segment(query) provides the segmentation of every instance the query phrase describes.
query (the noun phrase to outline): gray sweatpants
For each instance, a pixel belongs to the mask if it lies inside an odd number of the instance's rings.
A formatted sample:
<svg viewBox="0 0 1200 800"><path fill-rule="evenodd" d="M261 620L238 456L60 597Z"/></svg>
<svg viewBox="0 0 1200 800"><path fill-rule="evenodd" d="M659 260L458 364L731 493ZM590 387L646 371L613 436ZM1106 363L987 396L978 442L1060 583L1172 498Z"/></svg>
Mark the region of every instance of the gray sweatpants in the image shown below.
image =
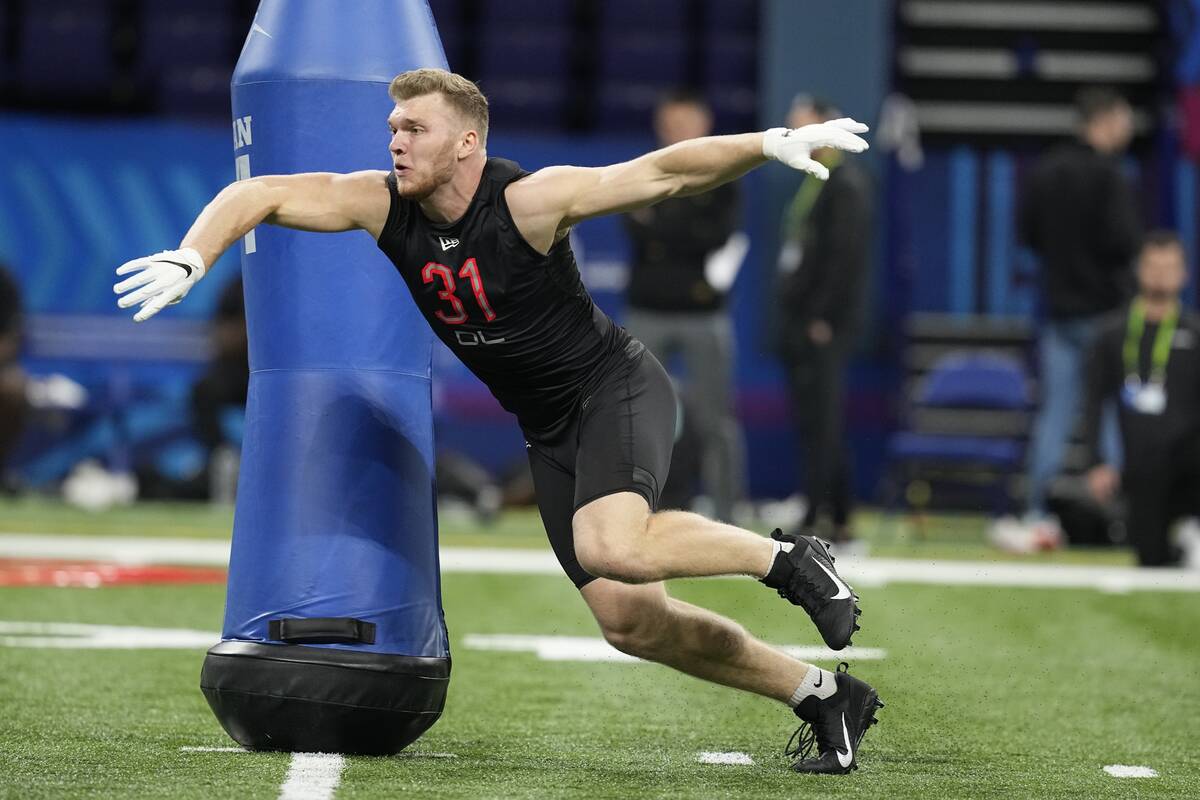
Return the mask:
<svg viewBox="0 0 1200 800"><path fill-rule="evenodd" d="M734 338L732 321L726 312L664 312L630 309L625 316L625 328L651 351L669 369L673 356L680 355L686 371L685 380L680 381L680 393L686 396L692 415L691 422L703 441L702 477L706 490L713 499L716 519L732 522L734 504L744 496L745 455L741 427L736 415L734 392Z"/></svg>

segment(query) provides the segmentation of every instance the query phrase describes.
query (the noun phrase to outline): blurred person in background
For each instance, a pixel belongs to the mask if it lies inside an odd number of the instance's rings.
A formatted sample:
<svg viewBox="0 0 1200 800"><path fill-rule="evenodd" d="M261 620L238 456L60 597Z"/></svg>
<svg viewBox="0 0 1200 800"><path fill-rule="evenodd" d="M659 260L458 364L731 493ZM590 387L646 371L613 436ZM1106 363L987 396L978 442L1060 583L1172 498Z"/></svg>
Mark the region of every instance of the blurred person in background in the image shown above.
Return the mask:
<svg viewBox="0 0 1200 800"><path fill-rule="evenodd" d="M249 374L246 320L242 280L240 276L228 283L220 294L210 330L213 354L204 373L192 387L191 398L192 422L194 432L206 451L206 474L209 498L223 502L233 502L236 486L239 443L226 429L225 419L230 410L244 410L247 401Z"/></svg>
<svg viewBox="0 0 1200 800"><path fill-rule="evenodd" d="M787 372L793 418L798 431L801 451L806 454L808 501L800 530L817 531L837 544L845 544L853 539L850 522L853 500L850 455L844 432L845 376L850 352L862 329L872 221L871 186L865 171L838 151L828 148L815 151L812 156L830 171L827 182L807 174L784 214L776 315L781 359ZM794 100L786 123L790 127L821 123L841 116L837 109L823 101L802 94Z"/></svg>
<svg viewBox="0 0 1200 800"><path fill-rule="evenodd" d="M235 416L243 413L247 401L249 376L247 333L242 279L239 274L220 291L208 331L210 356L199 378L192 384L189 396L190 432L202 448L202 457L196 466L189 460L184 468L154 461L139 464L137 472L139 496L146 499L209 500L230 504L235 498L240 456L240 427Z"/></svg>
<svg viewBox="0 0 1200 800"><path fill-rule="evenodd" d="M700 444L700 471L717 520L732 521L735 505L743 496L744 448L735 405L734 325L726 306L726 296L745 251L735 238L740 210L738 185L732 181L705 193L672 198L621 217L632 242L631 274L627 292L626 328L667 366L676 355L682 358L687 374L680 396L685 409L683 424ZM697 92L678 90L662 97L654 112L654 128L660 148L710 135L714 117L707 102ZM674 458L664 495L679 499L689 499L696 477L679 452ZM721 269L728 258L737 259L730 269Z"/></svg>
<svg viewBox="0 0 1200 800"><path fill-rule="evenodd" d="M1026 527L1033 536L1057 543L1062 538L1056 521L1046 517L1046 489L1061 469L1065 448L1078 419L1085 353L1097 335L1105 315L1123 306L1132 290L1131 266L1142 232L1133 189L1121 171L1119 156L1127 149L1133 134L1133 112L1124 97L1106 89L1088 88L1076 98L1080 126L1077 140L1050 149L1038 162L1023 189L1018 208L1018 227L1021 240L1038 258L1042 298L1046 316L1039 343L1041 405L1033 427L1029 452ZM1115 460L1116 434L1109 422L1102 437L1109 462Z"/></svg>
<svg viewBox="0 0 1200 800"><path fill-rule="evenodd" d="M1164 566L1176 563L1181 553L1168 542L1169 526L1178 517L1200 514L1200 316L1181 307L1180 293L1187 279L1186 256L1179 237L1171 231L1154 231L1146 237L1137 265L1138 294L1127 309L1114 313L1104 322L1089 353L1086 374L1085 426L1089 460L1087 483L1091 494L1101 503L1110 502L1120 488L1128 502L1127 531L1142 566ZM1099 444L1103 405L1117 399L1124 465L1121 470L1103 458Z"/></svg>
<svg viewBox="0 0 1200 800"><path fill-rule="evenodd" d="M7 485L7 479L3 477L7 460L23 431L29 405L27 399L27 377L18 359L21 351L23 335L23 314L19 287L9 269L0 263L0 486Z"/></svg>

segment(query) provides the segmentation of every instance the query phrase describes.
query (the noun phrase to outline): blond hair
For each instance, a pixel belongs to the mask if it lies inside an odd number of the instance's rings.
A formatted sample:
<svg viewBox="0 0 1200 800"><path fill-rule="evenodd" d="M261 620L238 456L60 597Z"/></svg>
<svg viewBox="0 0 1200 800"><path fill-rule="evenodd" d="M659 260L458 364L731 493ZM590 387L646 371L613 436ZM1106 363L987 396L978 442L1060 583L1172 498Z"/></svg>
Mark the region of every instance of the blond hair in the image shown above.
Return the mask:
<svg viewBox="0 0 1200 800"><path fill-rule="evenodd" d="M487 99L473 82L455 73L435 68L423 68L400 73L390 82L389 97L396 103L426 94L439 93L467 121L476 129L480 139L480 147L486 145L489 116Z"/></svg>

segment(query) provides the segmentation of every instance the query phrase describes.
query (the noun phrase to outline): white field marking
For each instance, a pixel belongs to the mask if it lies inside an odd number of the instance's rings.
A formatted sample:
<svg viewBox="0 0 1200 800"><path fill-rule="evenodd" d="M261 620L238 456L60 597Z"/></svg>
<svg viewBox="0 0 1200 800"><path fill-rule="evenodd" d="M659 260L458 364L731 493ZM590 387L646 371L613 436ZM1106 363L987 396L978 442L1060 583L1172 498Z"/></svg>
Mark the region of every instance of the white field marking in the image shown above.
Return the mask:
<svg viewBox="0 0 1200 800"><path fill-rule="evenodd" d="M838 573L852 585L875 586L897 583L954 586L978 586L1093 589L1105 592L1162 591L1200 592L1200 570L1166 569L1011 562L857 558L846 556L838 559ZM130 564L182 564L227 566L230 545L226 541L124 537L61 536L52 534L0 534L0 558L47 558L82 559ZM442 572L488 573L561 576L561 569L551 551L547 550L443 547L439 552Z"/></svg>
<svg viewBox="0 0 1200 800"><path fill-rule="evenodd" d="M0 558L35 558L88 560L132 565L159 564L228 566L230 543L226 540L206 540L139 537L95 537L89 536L30 534L0 534Z"/></svg>
<svg viewBox="0 0 1200 800"><path fill-rule="evenodd" d="M706 752L698 753L697 759L700 763L724 765L753 765L754 761L748 754L741 752Z"/></svg>
<svg viewBox="0 0 1200 800"><path fill-rule="evenodd" d="M1105 772L1111 776L1119 778L1154 778L1159 776L1158 772L1150 767L1142 766L1120 765L1107 765L1103 767Z"/></svg>
<svg viewBox="0 0 1200 800"><path fill-rule="evenodd" d="M798 645L784 645L776 647L793 657L806 662L819 661L864 660L884 660L887 656L887 651L881 648L855 647L851 646L839 651L835 651L824 646Z"/></svg>
<svg viewBox="0 0 1200 800"><path fill-rule="evenodd" d="M221 640L220 633L195 630L46 622L0 621L0 646L11 647L77 649L207 649Z"/></svg>
<svg viewBox="0 0 1200 800"><path fill-rule="evenodd" d="M332 798L340 782L345 763L345 757L339 754L317 753L293 753L285 781L280 790L279 800L328 800Z"/></svg>
<svg viewBox="0 0 1200 800"><path fill-rule="evenodd" d="M496 651L521 652L532 652L542 661L572 661L630 663L641 663L642 660L616 650L603 639L597 637L550 636L495 634L467 634L463 639L463 646L470 649ZM851 647L839 652L816 646L785 645L779 648L796 658L806 661L835 660L878 660L886 657L886 651L878 648L861 648Z"/></svg>

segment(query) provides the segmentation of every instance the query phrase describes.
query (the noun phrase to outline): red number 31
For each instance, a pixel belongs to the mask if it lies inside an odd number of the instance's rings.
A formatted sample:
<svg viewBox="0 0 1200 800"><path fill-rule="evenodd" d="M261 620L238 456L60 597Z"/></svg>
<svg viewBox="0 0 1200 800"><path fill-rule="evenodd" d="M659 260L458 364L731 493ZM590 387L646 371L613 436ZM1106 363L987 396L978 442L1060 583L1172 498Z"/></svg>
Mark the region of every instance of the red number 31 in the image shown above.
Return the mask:
<svg viewBox="0 0 1200 800"><path fill-rule="evenodd" d="M425 284L433 283L435 275L441 279L443 287L438 293L439 298L449 303L453 313L448 314L442 310L435 311L435 316L445 324L458 325L468 321L468 315L462 303L455 293L456 289L455 275L451 267L434 262L429 262L422 268L422 279ZM486 296L476 259L470 257L456 274L460 278L467 278L470 282L476 300L488 323L497 318Z"/></svg>

